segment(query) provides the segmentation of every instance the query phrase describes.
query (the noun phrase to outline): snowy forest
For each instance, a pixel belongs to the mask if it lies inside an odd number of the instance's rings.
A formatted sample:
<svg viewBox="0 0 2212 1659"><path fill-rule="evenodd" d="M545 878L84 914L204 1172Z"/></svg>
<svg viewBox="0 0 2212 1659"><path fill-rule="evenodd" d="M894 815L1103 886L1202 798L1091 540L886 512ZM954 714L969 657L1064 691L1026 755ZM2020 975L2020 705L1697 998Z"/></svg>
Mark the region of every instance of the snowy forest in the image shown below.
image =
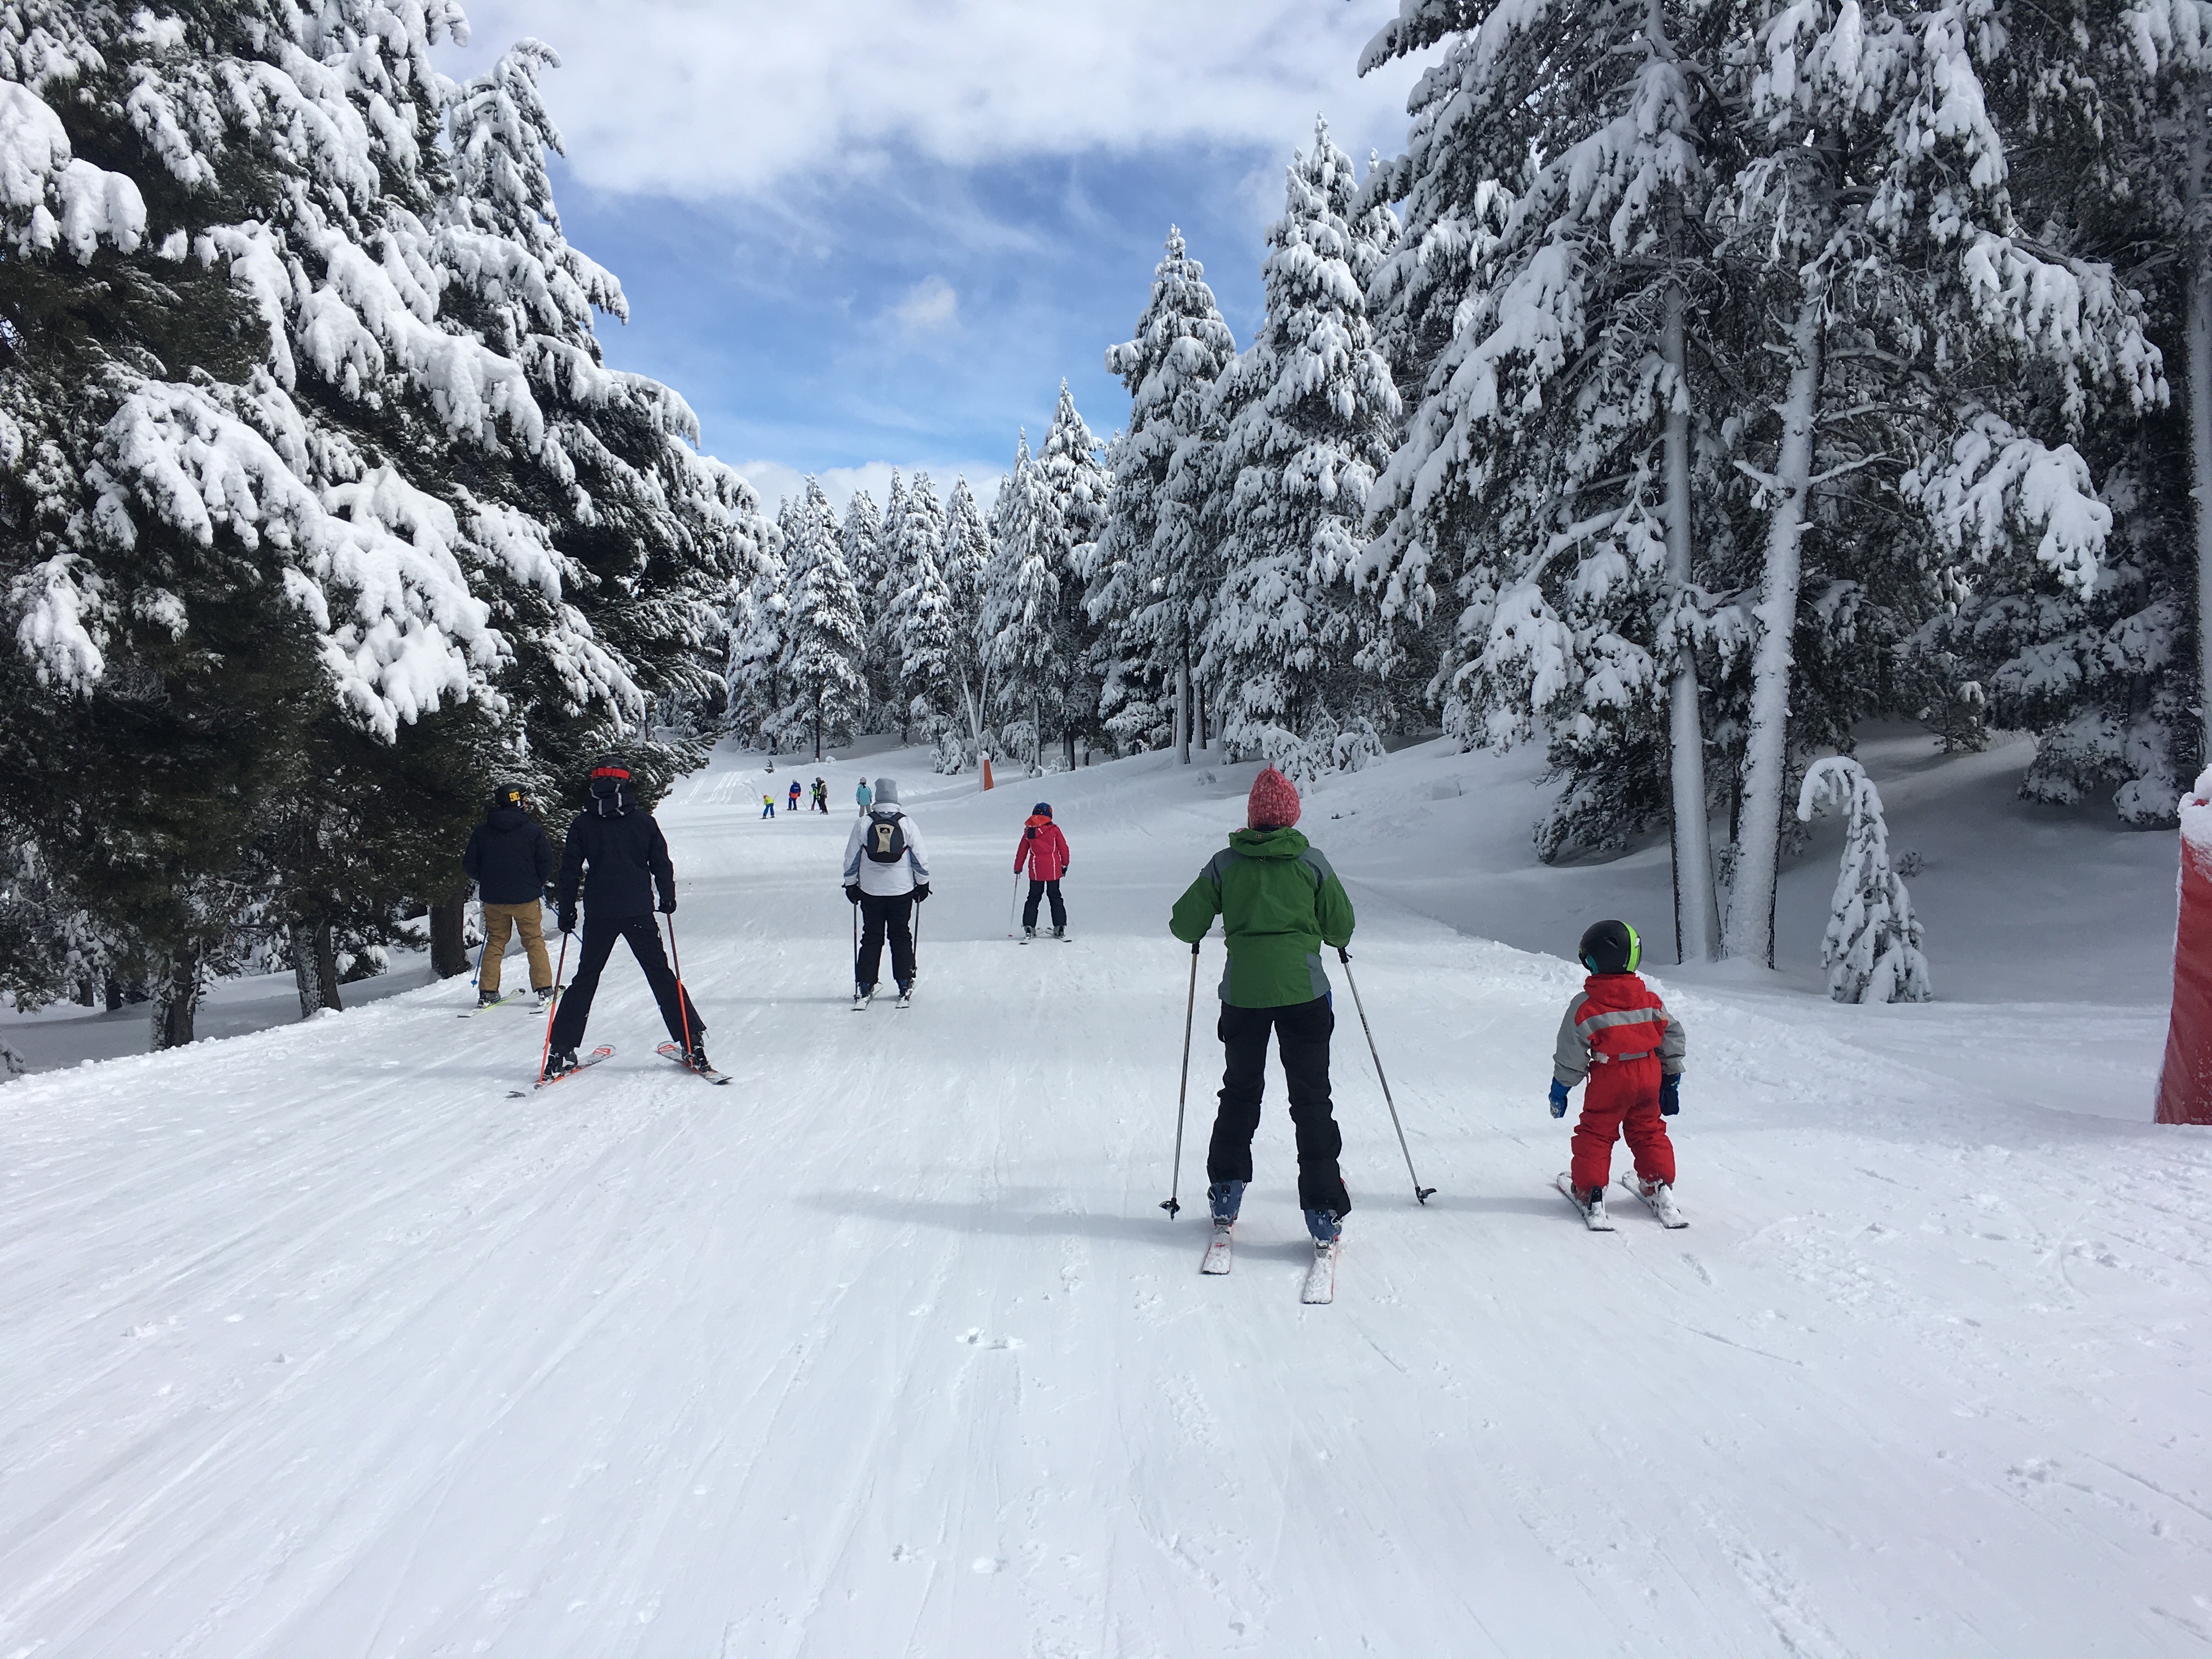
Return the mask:
<svg viewBox="0 0 2212 1659"><path fill-rule="evenodd" d="M431 50L466 27L452 0L253 0L154 7L9 0L0 29L0 562L11 649L0 653L0 986L17 1000L148 999L157 1047L191 1040L194 1001L213 977L256 966L295 971L304 1011L327 1006L426 909L438 950L460 948L459 848L494 781L573 801L584 763L616 746L663 785L724 732L811 756L872 732L934 745L939 769L1077 768L1095 753L1265 757L1304 784L1367 765L1389 740L1442 731L1466 747L1543 744L1558 788L1534 851L1566 860L1671 836L1683 954L1771 961L1775 879L1820 787L1851 811L1855 846L1879 846L1879 812L1843 774L1809 775L1877 714L1919 720L1949 749L2033 732L2027 795L2166 826L2204 754L2199 567L2212 548L2212 289L2205 285L2212 6L2201 0L1407 0L1346 75L1424 54L1403 153L1354 162L1321 125L1288 161L1255 337L1239 343L1177 230L1107 362L1132 401L1102 439L1067 392L991 501L920 474L836 509L817 483L770 516L738 473L704 456L680 395L604 363L593 318L626 314L619 281L564 240L545 160L562 148L538 84L558 59L527 40L466 83L439 73Z"/></svg>

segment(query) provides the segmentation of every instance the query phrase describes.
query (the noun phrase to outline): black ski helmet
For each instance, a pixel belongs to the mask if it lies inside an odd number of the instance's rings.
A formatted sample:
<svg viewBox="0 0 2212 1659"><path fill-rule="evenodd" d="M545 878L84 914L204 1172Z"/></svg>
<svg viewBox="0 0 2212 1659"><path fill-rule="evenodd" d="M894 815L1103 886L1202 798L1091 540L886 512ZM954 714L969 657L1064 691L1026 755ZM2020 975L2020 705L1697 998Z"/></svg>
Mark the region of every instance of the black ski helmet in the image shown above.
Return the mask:
<svg viewBox="0 0 2212 1659"><path fill-rule="evenodd" d="M618 757L608 756L596 762L591 770L589 781L590 793L596 799L614 795L632 783L632 774L626 761Z"/></svg>
<svg viewBox="0 0 2212 1659"><path fill-rule="evenodd" d="M1592 925L1582 937L1578 947L1578 958L1586 969L1594 974L1617 974L1635 972L1640 961L1640 939L1632 927L1620 921L1608 920Z"/></svg>
<svg viewBox="0 0 2212 1659"><path fill-rule="evenodd" d="M495 811L509 806L522 807L525 804L526 792L523 786L517 784L501 784L492 791L489 801L489 809Z"/></svg>

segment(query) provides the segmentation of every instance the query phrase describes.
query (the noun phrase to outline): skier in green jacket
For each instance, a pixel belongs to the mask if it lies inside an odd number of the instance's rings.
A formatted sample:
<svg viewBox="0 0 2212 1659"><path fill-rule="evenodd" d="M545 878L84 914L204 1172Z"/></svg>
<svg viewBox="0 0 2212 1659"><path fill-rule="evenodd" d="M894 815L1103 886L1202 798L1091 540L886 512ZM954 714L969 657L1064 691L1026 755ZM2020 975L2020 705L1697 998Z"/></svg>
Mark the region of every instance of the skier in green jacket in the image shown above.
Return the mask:
<svg viewBox="0 0 2212 1659"><path fill-rule="evenodd" d="M1224 1077L1206 1159L1210 1202L1216 1225L1234 1222L1252 1171L1251 1143L1261 1117L1268 1033L1274 1032L1285 1073L1297 1147L1299 1198L1310 1231L1319 1244L1334 1244L1350 1204L1339 1165L1343 1139L1333 1118L1328 1070L1334 1005L1319 947L1347 945L1356 924L1352 902L1326 857L1293 829L1302 811L1295 786L1271 766L1260 772L1248 799L1248 828L1234 833L1174 906L1170 927L1176 937L1195 946L1221 915L1229 953L1221 983L1218 1033L1225 1050Z"/></svg>

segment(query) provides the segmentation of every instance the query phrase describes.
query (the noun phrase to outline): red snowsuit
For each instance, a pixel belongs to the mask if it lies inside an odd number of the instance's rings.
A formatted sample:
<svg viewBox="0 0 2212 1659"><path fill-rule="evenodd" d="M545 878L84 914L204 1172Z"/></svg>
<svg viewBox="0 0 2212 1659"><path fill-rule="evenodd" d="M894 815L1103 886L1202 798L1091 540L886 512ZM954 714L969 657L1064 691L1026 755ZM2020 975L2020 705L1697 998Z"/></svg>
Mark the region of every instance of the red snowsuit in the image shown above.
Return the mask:
<svg viewBox="0 0 2212 1659"><path fill-rule="evenodd" d="M1636 973L1590 975L1563 1019L1555 1051L1555 1079L1571 1087L1588 1079L1583 1110L1572 1137L1571 1182L1581 1191L1608 1184L1611 1149L1616 1139L1626 1139L1639 1179L1674 1182L1675 1158L1659 1107L1662 1076L1682 1073L1686 1042L1682 1026Z"/></svg>
<svg viewBox="0 0 2212 1659"><path fill-rule="evenodd" d="M1026 860L1032 881L1055 882L1063 877L1069 864L1069 847L1062 833L1050 817L1034 814L1027 819L1022 841L1018 843L1013 869L1018 874Z"/></svg>

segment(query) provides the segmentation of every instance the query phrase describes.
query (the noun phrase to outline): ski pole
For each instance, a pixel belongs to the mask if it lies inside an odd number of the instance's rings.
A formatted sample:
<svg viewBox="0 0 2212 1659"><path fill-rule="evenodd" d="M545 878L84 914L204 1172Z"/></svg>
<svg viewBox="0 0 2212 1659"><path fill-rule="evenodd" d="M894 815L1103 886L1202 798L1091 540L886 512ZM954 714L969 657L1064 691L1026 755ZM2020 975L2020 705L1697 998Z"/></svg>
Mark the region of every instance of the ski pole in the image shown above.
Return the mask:
<svg viewBox="0 0 2212 1659"><path fill-rule="evenodd" d="M482 967L489 939L489 918L482 915L480 910L480 923L484 936L480 942L479 955L471 981L471 987L480 985Z"/></svg>
<svg viewBox="0 0 2212 1659"><path fill-rule="evenodd" d="M1010 896L1009 921L1009 936L1013 938L1022 881L1022 870L1018 866L1014 872L1014 886Z"/></svg>
<svg viewBox="0 0 2212 1659"><path fill-rule="evenodd" d="M858 958L860 948L860 907L857 900L852 905L853 939L852 977L857 988Z"/></svg>
<svg viewBox="0 0 2212 1659"><path fill-rule="evenodd" d="M1187 1000L1186 1027L1182 1054L1182 1079L1179 1087L1177 1119L1170 1197L1160 1205L1174 1218L1179 1212L1179 1183L1181 1148L1182 1144L1187 1097L1188 1066L1194 1010L1195 983L1200 944L1193 942L1189 989Z"/></svg>
<svg viewBox="0 0 2212 1659"><path fill-rule="evenodd" d="M684 1046L687 1060L693 1049L689 1021L689 1000L680 969L680 955L678 951L672 913L665 913L671 954L678 994L679 1019L684 1033Z"/></svg>
<svg viewBox="0 0 2212 1659"><path fill-rule="evenodd" d="M1424 1205L1436 1189L1420 1185L1379 1057L1379 1054L1350 966L1351 959L1346 948L1339 946L1340 959L1346 969L1347 981L1352 989L1376 1069L1408 1169L1418 1202Z"/></svg>
<svg viewBox="0 0 2212 1659"><path fill-rule="evenodd" d="M565 957L569 935L565 930L562 936L562 944L552 1000L549 1004L544 1044L541 1052L541 1064L538 1079L544 1081L546 1063L550 1056L550 1038L565 966Z"/></svg>

